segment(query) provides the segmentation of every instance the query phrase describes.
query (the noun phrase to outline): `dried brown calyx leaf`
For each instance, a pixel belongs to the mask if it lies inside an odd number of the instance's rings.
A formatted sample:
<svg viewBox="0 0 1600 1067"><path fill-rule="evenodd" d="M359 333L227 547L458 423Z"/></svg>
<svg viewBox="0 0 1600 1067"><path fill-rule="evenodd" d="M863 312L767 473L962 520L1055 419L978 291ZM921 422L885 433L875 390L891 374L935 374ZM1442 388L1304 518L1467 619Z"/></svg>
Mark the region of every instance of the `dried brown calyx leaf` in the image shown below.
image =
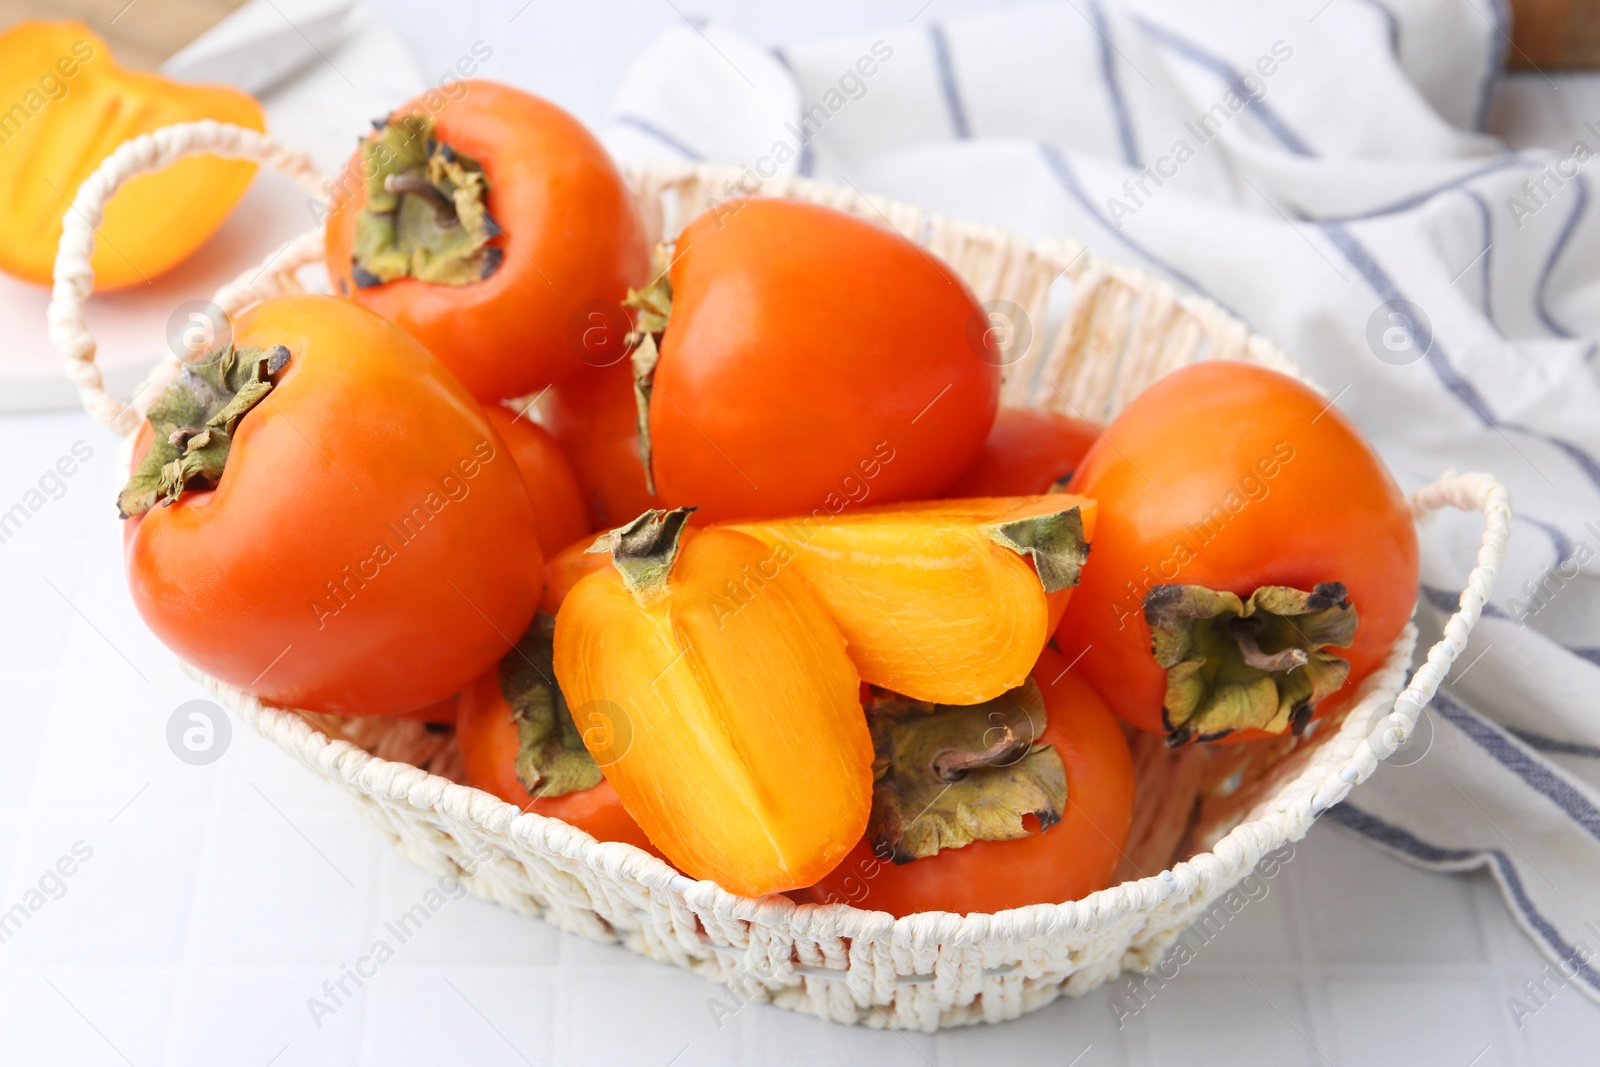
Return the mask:
<svg viewBox="0 0 1600 1067"><path fill-rule="evenodd" d="M499 663L499 684L518 732L518 750L514 764L516 776L530 794L539 797L555 797L592 788L602 780L602 772L588 752L555 677L553 666L554 619L542 611L513 649Z"/></svg>
<svg viewBox="0 0 1600 1067"><path fill-rule="evenodd" d="M1090 546L1086 540L1079 506L1074 506L1059 512L1036 515L996 525L988 530L991 540L1031 559L1046 594L1078 586Z"/></svg>
<svg viewBox="0 0 1600 1067"><path fill-rule="evenodd" d="M487 211L488 181L480 163L436 139L432 117L423 115L392 116L375 124L378 134L360 144L366 183L366 203L356 218L351 270L358 287L376 286L408 276L443 285L464 285L487 278L500 268L504 251L488 243L503 232Z"/></svg>
<svg viewBox="0 0 1600 1067"><path fill-rule="evenodd" d="M117 498L120 516L125 518L146 512L158 503L171 504L187 489L214 488L221 480L239 421L272 391L275 377L287 364L291 355L284 345L266 349L225 345L211 352L202 363L185 365L165 392L152 405L147 416L153 430L152 443Z"/></svg>
<svg viewBox="0 0 1600 1067"><path fill-rule="evenodd" d="M970 706L936 705L883 693L867 706L875 752L873 800L867 835L875 853L902 864L976 841L1009 841L1047 830L1059 822L1066 807L1067 785L1064 764L1052 746L1040 743L1046 727L1046 708L1042 694L1032 679L989 702Z"/></svg>
<svg viewBox="0 0 1600 1067"><path fill-rule="evenodd" d="M592 553L609 552L613 565L621 575L626 586L640 602L645 602L665 591L670 571L677 557L688 518L698 508L683 507L669 510L657 509L648 510L630 523L601 535L587 551Z"/></svg>
<svg viewBox="0 0 1600 1067"><path fill-rule="evenodd" d="M1280 586L1261 586L1247 600L1200 585L1155 585L1144 599L1144 613L1152 635L1152 655L1168 674L1163 713L1169 745L1214 740L1237 730L1300 731L1310 720L1318 703L1344 685L1350 663L1327 649L1349 647L1358 628L1358 615L1341 582L1318 583L1311 592Z"/></svg>
<svg viewBox="0 0 1600 1067"><path fill-rule="evenodd" d="M624 341L630 349L634 391L637 409L637 433L641 463L645 474L647 492L653 495L656 491L653 469L649 421L654 376L659 358L659 347L672 313L672 291L669 274L670 262L666 245L658 245L653 254L655 279L642 289L630 289L622 303L635 311L635 327Z"/></svg>

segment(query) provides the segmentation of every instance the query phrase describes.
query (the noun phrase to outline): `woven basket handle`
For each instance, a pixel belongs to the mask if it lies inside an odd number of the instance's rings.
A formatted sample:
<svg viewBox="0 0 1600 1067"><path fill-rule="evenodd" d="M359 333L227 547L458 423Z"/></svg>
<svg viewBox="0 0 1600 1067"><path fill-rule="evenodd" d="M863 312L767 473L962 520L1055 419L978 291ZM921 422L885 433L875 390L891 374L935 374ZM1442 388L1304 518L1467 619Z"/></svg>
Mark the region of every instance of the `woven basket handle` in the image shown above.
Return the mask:
<svg viewBox="0 0 1600 1067"><path fill-rule="evenodd" d="M1418 522L1447 507L1483 513L1486 524L1475 565L1460 596L1459 607L1444 626L1442 638L1430 649L1424 663L1416 670L1405 689L1396 697L1393 708L1367 738L1367 750L1360 754L1348 780L1362 780L1409 737L1423 708L1430 702L1469 639L1496 582L1509 539L1512 509L1509 491L1498 479L1488 473L1449 473L1414 493L1409 503Z"/></svg>
<svg viewBox="0 0 1600 1067"><path fill-rule="evenodd" d="M65 217L53 273L54 281L48 315L50 343L66 361L66 375L77 385L83 406L96 420L123 435L134 431L144 416L137 405L109 395L94 361L97 347L84 318L85 305L92 290L93 276L90 260L106 203L119 188L136 176L161 169L186 156L205 154L253 161L290 177L321 200L325 197L321 175L307 155L290 150L257 130L207 120L166 126L123 143L81 184ZM282 290L285 278L297 268L322 258L321 228L312 229L272 254L249 281L233 283L219 291L215 300L229 314L249 303ZM175 353L168 359L169 373L177 366Z"/></svg>

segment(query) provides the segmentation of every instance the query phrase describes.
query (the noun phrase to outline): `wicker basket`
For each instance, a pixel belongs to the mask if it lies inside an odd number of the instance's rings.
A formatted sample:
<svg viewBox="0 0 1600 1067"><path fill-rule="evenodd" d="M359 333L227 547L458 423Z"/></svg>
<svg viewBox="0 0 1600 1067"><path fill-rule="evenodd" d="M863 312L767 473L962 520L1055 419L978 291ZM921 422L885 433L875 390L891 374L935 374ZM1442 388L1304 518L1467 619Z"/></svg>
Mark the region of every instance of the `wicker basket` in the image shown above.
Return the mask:
<svg viewBox="0 0 1600 1067"><path fill-rule="evenodd" d="M656 858L623 843L600 843L563 822L529 813L459 783L453 745L403 723L336 721L262 705L250 695L194 673L222 703L313 771L341 787L404 855L431 871L456 876L473 893L576 933L697 972L745 996L842 1022L916 1030L1014 1018L1066 994L1082 994L1127 969L1153 966L1192 918L1216 905L1268 852L1295 840L1402 743L1467 639L1499 570L1511 518L1506 490L1490 475L1449 475L1412 497L1417 519L1446 506L1484 513L1487 529L1459 609L1408 684L1416 630L1409 625L1353 706L1300 737L1256 744L1167 750L1157 737L1133 739L1140 796L1121 883L1077 901L986 914L923 913L900 919L843 905L796 904L785 898L745 899L683 876ZM895 228L953 265L983 301L1010 300L1038 325L1025 354L1006 371L1004 402L1058 408L1103 422L1160 375L1198 359L1242 359L1300 376L1282 351L1215 306L1134 269L1099 261L1073 241L1025 241L994 228L956 223L911 206L864 197L850 188L777 177L762 192L814 201ZM142 410L105 393L82 312L93 280L87 260L104 202L122 182L188 154L209 153L255 160L292 176L320 199L322 180L308 161L254 132L211 122L170 127L126 143L81 187L65 224L50 311L51 336L92 415L126 436L142 421ZM668 234L730 190L739 173L720 167L635 168L627 176L652 238ZM294 272L322 259L319 229L292 240L253 273L221 289L215 300L231 313L261 298L301 288ZM139 396L151 398L179 367L169 355ZM372 753L404 755L441 773Z"/></svg>

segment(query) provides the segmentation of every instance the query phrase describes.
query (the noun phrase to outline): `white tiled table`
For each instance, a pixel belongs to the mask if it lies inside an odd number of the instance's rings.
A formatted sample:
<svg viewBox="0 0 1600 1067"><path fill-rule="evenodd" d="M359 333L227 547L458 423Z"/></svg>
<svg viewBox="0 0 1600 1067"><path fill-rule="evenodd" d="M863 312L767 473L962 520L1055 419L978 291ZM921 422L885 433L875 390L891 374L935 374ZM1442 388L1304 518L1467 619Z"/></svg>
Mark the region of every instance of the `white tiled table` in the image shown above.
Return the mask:
<svg viewBox="0 0 1600 1067"><path fill-rule="evenodd" d="M1112 1006L1136 1003L1121 983L1008 1024L925 1036L848 1029L754 1004L728 1014L729 995L701 980L467 898L447 904L333 1014L314 1020L308 1005L434 884L387 849L343 799L237 723L227 753L210 767L186 765L166 747L166 722L178 704L201 695L137 619L122 583L115 507L117 442L78 413L0 418L0 511L17 501L78 440L95 454L0 552L0 912L18 902L79 840L94 852L0 949L0 1065L292 1065L699 1064L1050 1065L1324 1064L1559 1065L1597 1062L1600 1008L1565 988L1519 1030L1506 1003L1544 962L1514 927L1488 878L1428 876L1389 859L1325 823L1316 827L1260 901L1250 905L1120 1029ZM472 39L489 38L509 61L496 75L528 86L597 121L628 58L678 15L665 2L536 3L511 24L517 5L453 2L448 30L437 28L437 3L381 4L431 70L451 62ZM753 36L773 40L868 27L890 16L838 0L801 5L698 3ZM1562 130L1560 107L1525 82L1511 93L1525 130ZM981 4L939 0L946 14Z"/></svg>

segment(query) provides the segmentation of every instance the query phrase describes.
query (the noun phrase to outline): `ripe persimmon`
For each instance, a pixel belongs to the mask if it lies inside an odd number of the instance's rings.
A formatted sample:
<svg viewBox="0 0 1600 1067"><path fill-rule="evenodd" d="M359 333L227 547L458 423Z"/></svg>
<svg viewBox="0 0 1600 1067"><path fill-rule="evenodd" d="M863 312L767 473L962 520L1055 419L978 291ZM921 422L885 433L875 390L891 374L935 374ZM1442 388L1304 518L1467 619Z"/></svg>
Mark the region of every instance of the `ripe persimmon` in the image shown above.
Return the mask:
<svg viewBox="0 0 1600 1067"><path fill-rule="evenodd" d="M592 530L610 529L632 520L647 510L662 508L661 500L649 490L640 455L637 406L631 369L626 360L615 365L597 369L552 388L543 420L570 462L580 485Z"/></svg>
<svg viewBox="0 0 1600 1067"><path fill-rule="evenodd" d="M541 545L547 560L568 545L590 532L580 486L570 464L549 432L526 415L520 415L504 404L490 402L484 405L485 415L505 444L522 477L533 507Z"/></svg>
<svg viewBox="0 0 1600 1067"><path fill-rule="evenodd" d="M342 715L394 715L447 699L501 657L534 616L541 588L543 562L534 514L517 469L477 403L450 372L410 336L370 311L331 296L291 295L262 302L235 318L232 341L201 363L185 366L170 389L154 402L140 434L135 472L121 495L127 577L135 606L151 630L183 660L217 679L280 705Z"/></svg>
<svg viewBox="0 0 1600 1067"><path fill-rule="evenodd" d="M1085 420L1052 411L1021 407L1001 407L985 441L975 458L943 495L949 498L1034 495L1046 493L1059 483L1063 486L1100 434L1099 428Z"/></svg>
<svg viewBox="0 0 1600 1067"><path fill-rule="evenodd" d="M868 832L842 863L812 887L814 903L842 903L901 916L921 911L984 912L1079 899L1110 884L1130 829L1134 790L1133 764L1120 726L1095 691L1052 649L1044 650L1025 685L979 707L912 706L888 694L868 706L880 770Z"/></svg>
<svg viewBox="0 0 1600 1067"><path fill-rule="evenodd" d="M472 79L458 83L459 92L434 105L427 96L410 101L379 122L335 181L325 235L327 271L340 293L393 321L433 351L481 401L519 396L582 373L590 364L568 335L590 306L615 305L649 277L649 253L638 216L621 175L603 146L577 119L550 102L491 80Z"/></svg>
<svg viewBox="0 0 1600 1067"><path fill-rule="evenodd" d="M1100 532L1094 557L1060 624L1057 642L1120 717L1141 729L1165 734L1169 743L1297 732L1318 715L1343 703L1388 654L1412 613L1418 589L1418 549L1411 510L1393 478L1350 420L1323 396L1283 374L1250 364L1217 360L1191 365L1164 377L1131 401L1085 458L1067 488L1101 501Z"/></svg>
<svg viewBox="0 0 1600 1067"><path fill-rule="evenodd" d="M719 206L690 222L677 239L667 272L627 301L640 310L633 365L648 432L645 467L668 506L697 506L707 521L794 515L855 494L865 484L877 502L936 497L974 457L990 428L998 401L1001 360L988 321L966 284L935 256L891 230L827 207L786 199L760 197Z"/></svg>

